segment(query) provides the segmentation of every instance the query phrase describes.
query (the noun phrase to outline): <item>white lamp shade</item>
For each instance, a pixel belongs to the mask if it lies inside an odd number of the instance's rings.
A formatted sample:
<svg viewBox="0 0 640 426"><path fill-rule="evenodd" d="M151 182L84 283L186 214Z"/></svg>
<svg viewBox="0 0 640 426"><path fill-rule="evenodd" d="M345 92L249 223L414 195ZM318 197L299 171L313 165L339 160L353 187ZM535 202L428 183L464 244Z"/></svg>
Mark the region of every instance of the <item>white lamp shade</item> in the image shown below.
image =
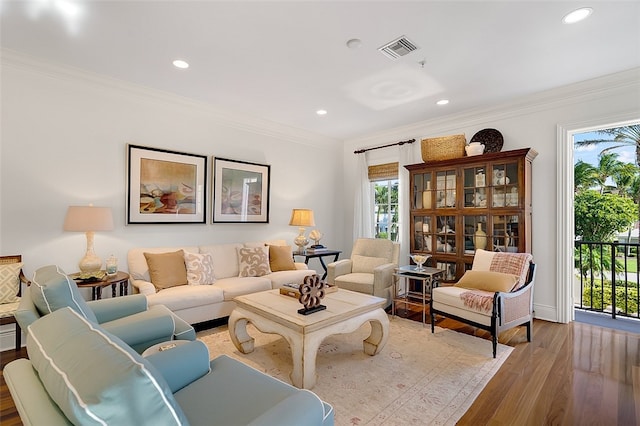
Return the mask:
<svg viewBox="0 0 640 426"><path fill-rule="evenodd" d="M302 227L309 226L315 226L313 210L309 209L293 209L289 225Z"/></svg>
<svg viewBox="0 0 640 426"><path fill-rule="evenodd" d="M64 231L86 232L91 231L110 231L114 229L112 211L110 207L80 206L69 206L68 208L63 227Z"/></svg>

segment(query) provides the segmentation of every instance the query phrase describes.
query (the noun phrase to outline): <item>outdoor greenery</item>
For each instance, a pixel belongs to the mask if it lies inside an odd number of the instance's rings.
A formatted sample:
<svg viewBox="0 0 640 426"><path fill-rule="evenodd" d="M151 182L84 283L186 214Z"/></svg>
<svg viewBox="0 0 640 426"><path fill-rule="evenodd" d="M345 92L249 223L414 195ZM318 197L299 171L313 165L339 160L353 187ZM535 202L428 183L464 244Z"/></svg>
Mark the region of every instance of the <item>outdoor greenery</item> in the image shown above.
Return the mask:
<svg viewBox="0 0 640 426"><path fill-rule="evenodd" d="M612 243L620 233L628 232L631 236L631 230L640 217L640 140L640 125L629 126L602 130L598 132L604 138L576 142L575 147L594 145L611 144L599 153L597 165L578 161L574 167L574 185L575 195L574 202L575 234L577 239L585 242ZM636 279L627 281L621 272L637 273L637 258L626 258L613 257L611 244L597 244L593 245L579 244L575 250L575 265L579 270L582 277L582 307L598 310L604 310L611 306L612 284L610 280L612 272L616 277L616 310L625 315L638 316L638 287ZM618 159L619 155L615 150L624 146L633 146L635 150L635 164L625 163ZM638 250L631 250L637 255Z"/></svg>
<svg viewBox="0 0 640 426"><path fill-rule="evenodd" d="M388 239L398 242L398 179L388 180L375 182L375 238Z"/></svg>
<svg viewBox="0 0 640 426"><path fill-rule="evenodd" d="M612 305L612 286L610 280L604 278L604 300L603 297L603 283L599 280L593 283L593 287L589 284L583 288L582 297L582 301L583 307L589 308L600 311ZM638 313L638 289L633 282L626 287L618 284L616 287L616 312L631 316Z"/></svg>

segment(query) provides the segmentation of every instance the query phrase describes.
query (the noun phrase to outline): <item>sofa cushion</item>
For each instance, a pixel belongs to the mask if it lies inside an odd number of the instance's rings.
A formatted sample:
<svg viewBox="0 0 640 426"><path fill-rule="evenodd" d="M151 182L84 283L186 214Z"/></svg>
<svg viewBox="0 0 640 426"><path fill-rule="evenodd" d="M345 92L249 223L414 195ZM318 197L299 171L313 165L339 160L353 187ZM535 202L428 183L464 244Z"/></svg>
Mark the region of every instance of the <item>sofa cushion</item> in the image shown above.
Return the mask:
<svg viewBox="0 0 640 426"><path fill-rule="evenodd" d="M68 419L75 424L189 424L165 381L152 365L116 337L86 320L70 308L63 308L33 323L27 329L27 344L28 354L43 384L52 400L58 405Z"/></svg>
<svg viewBox="0 0 640 426"><path fill-rule="evenodd" d="M19 274L23 265L22 261L17 263L5 264L0 265L0 304L13 303L19 300L17 295L20 285Z"/></svg>
<svg viewBox="0 0 640 426"><path fill-rule="evenodd" d="M239 269L237 249L242 247L242 244L238 243L234 243L230 244L226 244L203 246L199 246L199 252L211 254L213 261L214 272L216 279L219 279L231 277L237 277L239 274Z"/></svg>
<svg viewBox="0 0 640 426"><path fill-rule="evenodd" d="M185 252L184 257L187 273L187 280L189 285L200 285L213 284L216 280L213 267L213 259L209 253L191 253Z"/></svg>
<svg viewBox="0 0 640 426"><path fill-rule="evenodd" d="M216 303L224 302L224 295L222 290L213 285L205 285L203 286L183 286L168 288L160 292L147 296L150 305L164 305L170 310L174 312L199 306L210 305Z"/></svg>
<svg viewBox="0 0 640 426"><path fill-rule="evenodd" d="M97 318L80 293L78 288L74 281L65 274L61 269L54 265L50 265L36 269L30 288L32 300L38 311L41 315L46 315L65 307L70 307L88 320L97 323Z"/></svg>
<svg viewBox="0 0 640 426"><path fill-rule="evenodd" d="M294 270L296 269L293 259L292 249L291 246L285 246L269 245L269 260L270 270L273 272L279 271Z"/></svg>
<svg viewBox="0 0 640 426"><path fill-rule="evenodd" d="M238 248L239 277L260 277L271 273L269 262L269 249L266 245L261 247L249 248Z"/></svg>
<svg viewBox="0 0 640 426"><path fill-rule="evenodd" d="M144 253L149 269L150 278L157 290L183 285L187 285L187 273L185 263L183 250L179 250L174 252L158 253Z"/></svg>
<svg viewBox="0 0 640 426"><path fill-rule="evenodd" d="M236 296L248 294L272 289L271 281L265 276L261 277L239 277L227 278L222 280L218 280L213 286L223 291L225 301L232 301Z"/></svg>
<svg viewBox="0 0 640 426"><path fill-rule="evenodd" d="M352 255L351 258L353 263L352 270L353 273L373 273L374 269L379 266L386 264L390 262L388 258L378 257L373 257L358 255Z"/></svg>
<svg viewBox="0 0 640 426"><path fill-rule="evenodd" d="M455 285L462 288L483 290L489 292L510 292L518 282L520 277L518 275L489 271L480 271L468 270Z"/></svg>

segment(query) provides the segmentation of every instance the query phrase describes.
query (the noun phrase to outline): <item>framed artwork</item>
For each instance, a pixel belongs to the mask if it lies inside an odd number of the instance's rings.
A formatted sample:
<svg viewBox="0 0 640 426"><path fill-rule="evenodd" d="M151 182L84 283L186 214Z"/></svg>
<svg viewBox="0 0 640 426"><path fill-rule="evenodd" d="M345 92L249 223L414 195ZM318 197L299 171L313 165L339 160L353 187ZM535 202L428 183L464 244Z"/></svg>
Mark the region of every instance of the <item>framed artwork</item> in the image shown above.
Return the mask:
<svg viewBox="0 0 640 426"><path fill-rule="evenodd" d="M213 207L212 222L217 223L244 223L248 222L257 223L269 223L269 215L270 166L214 157L213 188Z"/></svg>
<svg viewBox="0 0 640 426"><path fill-rule="evenodd" d="M128 144L127 149L128 166L127 171L127 224L206 223L207 187L207 156L197 155Z"/></svg>

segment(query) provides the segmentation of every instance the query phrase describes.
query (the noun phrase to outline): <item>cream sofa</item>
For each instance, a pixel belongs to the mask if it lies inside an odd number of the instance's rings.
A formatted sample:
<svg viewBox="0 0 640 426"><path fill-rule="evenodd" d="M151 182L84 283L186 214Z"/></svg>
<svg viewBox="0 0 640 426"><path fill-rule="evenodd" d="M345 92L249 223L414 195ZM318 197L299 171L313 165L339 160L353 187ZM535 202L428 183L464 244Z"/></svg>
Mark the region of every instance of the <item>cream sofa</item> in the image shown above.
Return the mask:
<svg viewBox="0 0 640 426"><path fill-rule="evenodd" d="M147 296L149 306L164 305L188 323L193 324L228 316L235 306L233 298L240 295L279 288L288 283L302 283L305 277L316 273L315 269L310 271L305 263L293 263L295 269L274 272L261 276L241 277L238 256L238 248L263 247L267 245L286 246L285 240L261 242L237 243L214 245L142 248L134 248L128 251L128 266L134 293L141 293ZM209 285L182 285L158 290L151 281L149 270L145 253L165 253L174 252L180 250L190 253L211 254L215 282Z"/></svg>

